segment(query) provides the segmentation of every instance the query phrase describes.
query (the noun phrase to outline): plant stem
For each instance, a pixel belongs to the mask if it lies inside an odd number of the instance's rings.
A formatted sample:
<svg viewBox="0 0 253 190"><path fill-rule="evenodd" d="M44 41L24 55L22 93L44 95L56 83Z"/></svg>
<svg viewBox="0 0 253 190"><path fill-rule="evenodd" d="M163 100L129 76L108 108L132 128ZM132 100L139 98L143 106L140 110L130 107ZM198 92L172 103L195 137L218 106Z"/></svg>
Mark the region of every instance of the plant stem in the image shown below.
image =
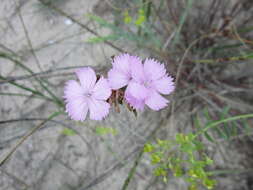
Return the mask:
<svg viewBox="0 0 253 190"><path fill-rule="evenodd" d="M217 121L212 123L208 125L203 129L201 130L197 133L196 134L194 138L195 138L208 130L215 127L220 124L232 121L238 120L240 119L253 118L253 113L249 114L239 115L237 116L231 117Z"/></svg>
<svg viewBox="0 0 253 190"><path fill-rule="evenodd" d="M131 169L126 180L125 180L124 184L122 188L122 190L126 190L128 186L136 171L136 169L139 163L144 152L143 150L143 148L137 157L132 168Z"/></svg>

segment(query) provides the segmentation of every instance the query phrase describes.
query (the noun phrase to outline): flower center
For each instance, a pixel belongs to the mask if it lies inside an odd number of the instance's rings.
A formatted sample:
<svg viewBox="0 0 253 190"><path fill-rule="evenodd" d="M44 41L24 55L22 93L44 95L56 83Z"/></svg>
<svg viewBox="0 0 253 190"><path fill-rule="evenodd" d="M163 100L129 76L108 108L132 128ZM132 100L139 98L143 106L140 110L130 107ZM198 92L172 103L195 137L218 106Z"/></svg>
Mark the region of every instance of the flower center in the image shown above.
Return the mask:
<svg viewBox="0 0 253 190"><path fill-rule="evenodd" d="M150 85L149 81L146 81L142 84L147 88L151 87L150 86Z"/></svg>
<svg viewBox="0 0 253 190"><path fill-rule="evenodd" d="M91 92L88 92L83 95L88 98L92 96Z"/></svg>

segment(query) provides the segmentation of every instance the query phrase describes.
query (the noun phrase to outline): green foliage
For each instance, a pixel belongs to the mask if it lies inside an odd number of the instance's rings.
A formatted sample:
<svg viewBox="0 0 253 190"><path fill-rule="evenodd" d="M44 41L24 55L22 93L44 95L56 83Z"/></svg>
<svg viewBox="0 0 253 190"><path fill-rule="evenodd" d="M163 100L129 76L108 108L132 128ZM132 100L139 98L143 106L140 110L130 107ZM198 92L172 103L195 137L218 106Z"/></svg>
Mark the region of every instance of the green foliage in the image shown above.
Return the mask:
<svg viewBox="0 0 253 190"><path fill-rule="evenodd" d="M41 89L42 89L47 92L47 94L41 90L39 90L35 87L33 88L29 86L29 87L19 83L14 80L9 80L6 78L0 75L0 79L4 81L6 81L10 84L25 91L29 92L38 97L45 99L45 100L54 102L57 106L62 107L64 106L63 101L59 98L53 93L53 89L49 89L49 82L44 79L40 79L36 77L34 77L35 80L37 85L41 87ZM0 58L2 58L8 60L12 63L16 65L22 69L23 71L28 72L31 76L35 74L32 70L19 60L17 55L8 53L0 52Z"/></svg>
<svg viewBox="0 0 253 190"><path fill-rule="evenodd" d="M124 23L127 24L128 24L132 22L132 18L129 14L128 11L126 11L123 13L124 17Z"/></svg>
<svg viewBox="0 0 253 190"><path fill-rule="evenodd" d="M144 151L150 155L151 164L156 166L153 172L155 176L159 176L162 177L163 181L166 182L168 181L168 174L171 172L174 176L178 178L183 177L189 184L189 190L197 189L199 185L204 185L207 189L211 189L216 185L216 181L209 178L210 174L205 170L206 166L214 164L213 162L207 155L198 154L198 152L204 148L201 142L197 141L195 137L192 133L187 134L183 134L179 133L181 134L177 134L174 140L163 140L157 139L156 143L147 143L144 147Z"/></svg>
<svg viewBox="0 0 253 190"><path fill-rule="evenodd" d="M114 34L106 36L101 37L97 37L91 38L86 41L89 43L98 43L111 40L116 40L120 38L118 35L112 35Z"/></svg>
<svg viewBox="0 0 253 190"><path fill-rule="evenodd" d="M67 136L71 136L76 135L76 132L74 130L67 128L66 128L62 131L62 135L63 134Z"/></svg>
<svg viewBox="0 0 253 190"><path fill-rule="evenodd" d="M119 29L122 30L119 28L115 25L114 24L107 21L101 17L98 16L93 14L87 14L86 16L88 17L92 20L96 21L99 25L103 27L112 29L113 30L117 30Z"/></svg>
<svg viewBox="0 0 253 190"><path fill-rule="evenodd" d="M154 150L154 146L152 144L146 143L148 144L145 144L144 148L144 152L148 152L148 153L153 151Z"/></svg>
<svg viewBox="0 0 253 190"><path fill-rule="evenodd" d="M200 119L196 115L195 122L195 126L199 129L200 133L198 134L203 134L206 138L208 140L211 142L215 142L216 141L214 135L218 137L220 139L229 140L233 137L235 137L239 135L244 134L246 135L251 133L252 129L247 122L247 119L253 117L253 114L246 114L232 117L230 116L229 115L230 108L229 107L225 107L221 113L219 113L219 119L215 120L212 119L208 110L206 108L204 111L204 115L206 120L206 124L201 124ZM209 133L206 131L210 129Z"/></svg>
<svg viewBox="0 0 253 190"><path fill-rule="evenodd" d="M135 25L140 26L146 21L146 15L144 9L139 9L138 12L138 17L136 21L135 20Z"/></svg>
<svg viewBox="0 0 253 190"><path fill-rule="evenodd" d="M174 45L179 42L179 37L183 26L186 21L186 20L191 8L192 8L193 2L193 0L189 0L187 1L187 5L186 7L184 12L183 10L183 14L180 17L179 25L176 32L174 40L172 42L173 46Z"/></svg>
<svg viewBox="0 0 253 190"><path fill-rule="evenodd" d="M101 136L110 134L115 135L117 135L117 130L113 128L107 127L98 126L95 128L95 132L96 134Z"/></svg>
<svg viewBox="0 0 253 190"><path fill-rule="evenodd" d="M112 33L106 36L92 38L87 41L89 42L96 43L103 42L109 40L113 41L117 40L124 39L132 41L136 41L137 42L140 40L137 35L134 34L124 30L121 28L112 23L111 23L100 17L95 15L89 14L88 17L93 20L101 26L101 27L110 29Z"/></svg>
<svg viewBox="0 0 253 190"><path fill-rule="evenodd" d="M156 32L152 26L151 22L148 21L152 12L152 3L144 1L140 3L139 8L131 11L127 10L118 13L119 21L117 17L117 22L113 23L106 20L98 16L90 14L87 15L90 19L95 21L97 23L103 28L110 29L110 33L106 36L92 38L88 40L88 42L95 43L100 43L106 41L126 40L134 42L138 46L151 47L157 49L161 48L161 42L156 33Z"/></svg>

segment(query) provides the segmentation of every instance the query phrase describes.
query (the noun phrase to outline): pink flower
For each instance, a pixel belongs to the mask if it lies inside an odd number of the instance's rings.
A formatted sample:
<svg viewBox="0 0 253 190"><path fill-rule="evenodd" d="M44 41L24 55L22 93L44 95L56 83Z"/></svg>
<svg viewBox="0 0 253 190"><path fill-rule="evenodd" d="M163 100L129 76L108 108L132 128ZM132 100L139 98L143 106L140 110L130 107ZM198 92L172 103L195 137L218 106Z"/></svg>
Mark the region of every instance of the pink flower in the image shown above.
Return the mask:
<svg viewBox="0 0 253 190"><path fill-rule="evenodd" d="M110 88L107 80L101 76L101 77L98 81L94 70L89 67L85 67L76 71L76 74L80 82L80 83L74 80L67 81L64 91L64 98L66 102L66 111L73 120L84 121L89 110L90 115L90 119L97 120L101 120L108 115L110 106L106 101L110 97L111 93L111 88Z"/></svg>
<svg viewBox="0 0 253 190"><path fill-rule="evenodd" d="M169 101L159 94L161 93L167 95L174 91L174 85L173 78L167 75L163 64L161 64L153 59L146 59L144 64L140 63L136 63L131 65L131 71L132 79L129 83L125 93L125 98L130 105L137 109L143 109L145 104L150 108L157 111L167 106Z"/></svg>
<svg viewBox="0 0 253 190"><path fill-rule="evenodd" d="M115 57L112 63L113 67L108 73L108 80L110 85L112 89L116 90L121 88L127 85L132 79L132 70L131 72L132 65L139 64L141 64L141 59L135 56L132 56L126 53Z"/></svg>

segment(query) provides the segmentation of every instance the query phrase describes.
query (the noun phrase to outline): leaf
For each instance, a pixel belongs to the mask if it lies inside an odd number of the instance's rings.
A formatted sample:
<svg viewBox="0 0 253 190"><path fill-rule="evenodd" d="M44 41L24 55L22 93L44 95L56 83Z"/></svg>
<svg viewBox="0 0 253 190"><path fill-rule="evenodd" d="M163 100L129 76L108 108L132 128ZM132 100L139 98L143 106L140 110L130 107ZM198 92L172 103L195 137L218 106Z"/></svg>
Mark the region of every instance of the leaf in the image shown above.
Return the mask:
<svg viewBox="0 0 253 190"><path fill-rule="evenodd" d="M222 127L220 127L216 126L215 128L214 126L214 129L219 136L220 137L224 139L227 139L227 135L223 132ZM210 124L212 124L211 122Z"/></svg>
<svg viewBox="0 0 253 190"><path fill-rule="evenodd" d="M224 125L223 123L219 129L217 126L216 130L220 136L221 138L222 136L225 140L229 140L232 132L232 128L231 130L230 127L228 123L224 123ZM226 118L229 114L230 107L228 106L226 106L223 110L220 116L220 120L222 120Z"/></svg>
<svg viewBox="0 0 253 190"><path fill-rule="evenodd" d="M230 138L231 134L231 132L229 128L228 123L224 123L219 127L214 127L213 129L219 136L220 137L226 140L228 140ZM213 121L208 111L208 109L204 109L204 114L207 120L206 126L210 125L211 124L217 121ZM229 107L225 107L219 116L220 119L218 120L222 120L227 116L230 109ZM212 142L215 142L211 135L209 135L206 131L204 134L207 139Z"/></svg>
<svg viewBox="0 0 253 190"><path fill-rule="evenodd" d="M141 8L142 9L139 9L138 13L138 17L136 21L135 20L135 25L140 26L146 21L145 11Z"/></svg>
<svg viewBox="0 0 253 190"><path fill-rule="evenodd" d="M95 21L101 26L106 28L110 28L111 29L113 34L103 37L98 37L92 38L92 39L88 41L93 43L102 42L106 40L116 40L120 38L122 38L133 41L138 42L140 41L140 37L135 34L131 32L127 32L118 27L114 24L108 22L102 18L98 16L90 14L88 14L88 17Z"/></svg>
<svg viewBox="0 0 253 190"><path fill-rule="evenodd" d="M62 131L62 135L63 134L67 136L71 136L76 135L76 132L74 130L67 128L66 128Z"/></svg>
<svg viewBox="0 0 253 190"><path fill-rule="evenodd" d="M120 38L120 36L115 34L110 35L101 37L94 37L87 40L88 43L100 43L106 41L112 40L116 40Z"/></svg>
<svg viewBox="0 0 253 190"><path fill-rule="evenodd" d="M132 21L132 17L130 16L129 15L128 11L126 11L123 13L124 17L124 23L127 24L131 23Z"/></svg>
<svg viewBox="0 0 253 190"><path fill-rule="evenodd" d="M148 143L147 142L144 146L144 147L143 151L147 153L152 152L154 150L154 146L152 144Z"/></svg>
<svg viewBox="0 0 253 190"><path fill-rule="evenodd" d="M200 120L198 115L196 115L196 118L194 120L194 125L195 125L197 129L201 129Z"/></svg>
<svg viewBox="0 0 253 190"><path fill-rule="evenodd" d="M204 145L199 141L194 140L193 139L192 144L193 142L196 148L196 150L203 150L204 149Z"/></svg>
<svg viewBox="0 0 253 190"><path fill-rule="evenodd" d="M238 29L239 34L240 33L244 33L251 32L253 30L253 26L250 26L250 27Z"/></svg>
<svg viewBox="0 0 253 190"><path fill-rule="evenodd" d="M242 120L245 130L246 134L249 135L252 133L252 127L250 127L246 119L244 119Z"/></svg>
<svg viewBox="0 0 253 190"><path fill-rule="evenodd" d="M235 122L232 122L231 127L232 136L236 136L238 133L238 128Z"/></svg>
<svg viewBox="0 0 253 190"><path fill-rule="evenodd" d="M213 120L212 119L209 114L209 112L207 108L204 109L204 114L207 120L209 121Z"/></svg>
<svg viewBox="0 0 253 190"><path fill-rule="evenodd" d="M189 143L185 143L180 146L180 150L183 152L190 153L194 151L195 149L196 151L196 148L193 144Z"/></svg>
<svg viewBox="0 0 253 190"><path fill-rule="evenodd" d="M177 133L175 137L176 142L179 144L181 144L185 142L184 137L185 136L181 133Z"/></svg>
<svg viewBox="0 0 253 190"><path fill-rule="evenodd" d="M195 138L199 135L206 132L206 131L210 129L217 128L218 125L223 124L229 122L233 122L237 120L239 120L253 118L253 113L249 113L251 114L244 114L231 117L230 117L220 120L215 121L205 126L202 130L198 131L198 132L195 136Z"/></svg>
<svg viewBox="0 0 253 190"><path fill-rule="evenodd" d="M113 128L107 127L105 127L97 126L95 130L96 134L101 136L110 134L114 135L117 135L117 130Z"/></svg>
<svg viewBox="0 0 253 190"><path fill-rule="evenodd" d="M100 26L109 28L115 30L121 30L121 29L117 27L117 26L113 24L108 22L101 17L100 17L96 15L91 14L87 14L88 17L93 20L97 22Z"/></svg>

